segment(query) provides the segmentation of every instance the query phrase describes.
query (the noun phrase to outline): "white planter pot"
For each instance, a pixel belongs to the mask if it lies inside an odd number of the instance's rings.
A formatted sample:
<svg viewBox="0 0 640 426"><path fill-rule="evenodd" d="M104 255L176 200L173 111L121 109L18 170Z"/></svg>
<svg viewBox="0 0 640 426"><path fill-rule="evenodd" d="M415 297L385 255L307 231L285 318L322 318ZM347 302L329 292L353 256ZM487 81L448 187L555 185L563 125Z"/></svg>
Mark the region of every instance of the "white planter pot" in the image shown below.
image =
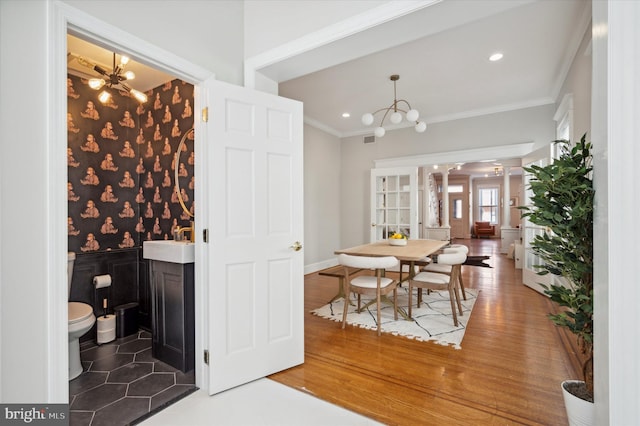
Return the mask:
<svg viewBox="0 0 640 426"><path fill-rule="evenodd" d="M565 388L565 383L575 383L581 381L573 380L569 380L562 382L562 389L565 406L570 426L591 426L595 425L595 409L594 404L577 397L568 392Z"/></svg>

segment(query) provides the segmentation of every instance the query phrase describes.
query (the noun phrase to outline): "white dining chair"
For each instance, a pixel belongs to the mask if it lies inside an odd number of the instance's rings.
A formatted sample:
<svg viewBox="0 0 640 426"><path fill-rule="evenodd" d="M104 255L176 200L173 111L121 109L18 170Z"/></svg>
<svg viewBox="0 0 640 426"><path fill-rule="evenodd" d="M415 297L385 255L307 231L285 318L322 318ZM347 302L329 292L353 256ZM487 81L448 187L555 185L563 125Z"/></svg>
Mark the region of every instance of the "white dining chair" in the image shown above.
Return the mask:
<svg viewBox="0 0 640 426"><path fill-rule="evenodd" d="M448 265L452 267L450 274L446 274L431 272L421 272L409 280L409 287L408 316L412 317L412 301L413 289L417 288L417 307L420 307L422 300L422 289L433 290L447 290L449 294L454 325L458 327L458 322L456 310L456 303L460 315L463 315L462 308L458 291L458 286L461 264L465 262L466 258L466 254L460 250L455 252L445 253L438 255L438 263L444 265Z"/></svg>
<svg viewBox="0 0 640 426"><path fill-rule="evenodd" d="M398 281L385 277L385 270L394 267L398 264L398 260L394 256L376 257L357 256L344 254L338 255L338 262L345 267L344 292L345 297L343 315L342 328L345 329L350 293L357 293L357 312L361 312L361 295L375 295L375 301L377 309L377 334L381 335L381 305L382 297L393 292L394 319L397 319L397 289ZM351 278L349 275L349 268L369 269L374 271L374 275L361 275Z"/></svg>
<svg viewBox="0 0 640 426"><path fill-rule="evenodd" d="M445 264L438 262L436 256L436 262L429 263L422 268L422 271L440 273L450 275L452 271L452 265ZM454 253L459 251L464 253L466 255L468 254L469 250L467 246L459 244L456 244L443 248L442 253ZM459 282L459 286L464 300L467 300L462 274L460 269L460 273L458 278Z"/></svg>

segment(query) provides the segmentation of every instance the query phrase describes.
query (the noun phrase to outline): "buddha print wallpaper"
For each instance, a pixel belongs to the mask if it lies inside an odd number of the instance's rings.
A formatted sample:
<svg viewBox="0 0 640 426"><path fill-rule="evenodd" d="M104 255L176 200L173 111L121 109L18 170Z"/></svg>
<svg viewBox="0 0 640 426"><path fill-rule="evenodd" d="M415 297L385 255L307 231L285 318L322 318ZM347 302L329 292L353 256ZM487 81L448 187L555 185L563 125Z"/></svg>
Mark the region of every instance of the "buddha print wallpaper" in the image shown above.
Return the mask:
<svg viewBox="0 0 640 426"><path fill-rule="evenodd" d="M89 88L86 80L68 74L67 86L68 102L67 128L68 132L68 250L76 253L105 251L138 247L146 240L171 239L176 226L189 226L191 218L183 210L179 202L174 179L177 166L180 191L185 205L194 214L194 162L193 111L193 85L176 79L146 93L149 100L143 104L123 93L111 88L112 100L104 105L98 99L98 91ZM187 137L177 165L175 159L176 150L185 133Z"/></svg>

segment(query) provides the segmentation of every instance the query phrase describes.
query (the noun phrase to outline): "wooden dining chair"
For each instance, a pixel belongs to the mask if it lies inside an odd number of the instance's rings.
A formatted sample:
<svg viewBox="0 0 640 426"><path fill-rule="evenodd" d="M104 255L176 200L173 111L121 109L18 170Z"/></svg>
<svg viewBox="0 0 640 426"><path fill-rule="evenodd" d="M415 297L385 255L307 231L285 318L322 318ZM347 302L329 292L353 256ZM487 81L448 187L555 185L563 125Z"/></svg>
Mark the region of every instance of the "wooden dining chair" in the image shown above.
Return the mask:
<svg viewBox="0 0 640 426"><path fill-rule="evenodd" d="M399 285L401 286L403 282L409 279L411 275L414 275L420 272L421 268L428 265L431 261L430 257L426 257L420 260L411 262L407 260L400 260L398 271L399 273ZM410 269L411 264L412 262L414 266L414 270L412 274ZM403 279L403 274L406 270L407 276Z"/></svg>
<svg viewBox="0 0 640 426"><path fill-rule="evenodd" d="M375 301L377 310L377 334L381 335L381 297L393 292L394 319L397 319L397 289L398 281L385 277L385 269L394 267L398 264L398 260L394 256L378 257L354 256L341 253L338 257L338 262L345 267L344 292L345 297L343 315L342 328L345 329L350 293L357 293L357 312L361 312L361 295L372 295L376 297ZM360 275L352 278L349 274L349 268L369 269L374 271L374 275Z"/></svg>
<svg viewBox="0 0 640 426"><path fill-rule="evenodd" d="M433 290L448 290L451 304L454 326L458 326L458 322L456 310L456 303L460 315L463 315L462 308L458 291L459 276L462 263L466 261L466 254L460 250L456 252L446 253L438 255L438 263L444 265L450 265L452 269L450 274L446 274L431 272L421 272L409 280L408 313L410 318L412 315L412 301L413 289L417 288L417 307L420 307L422 300L422 289Z"/></svg>
<svg viewBox="0 0 640 426"><path fill-rule="evenodd" d="M437 256L436 258L436 262L429 263L422 268L422 271L440 273L450 275L452 271L452 265L444 264L437 262ZM443 249L441 253L450 253L460 251L467 255L469 251L468 247L460 244L452 245ZM465 288L463 280L461 270L458 278L459 286L464 300L467 300L466 295Z"/></svg>

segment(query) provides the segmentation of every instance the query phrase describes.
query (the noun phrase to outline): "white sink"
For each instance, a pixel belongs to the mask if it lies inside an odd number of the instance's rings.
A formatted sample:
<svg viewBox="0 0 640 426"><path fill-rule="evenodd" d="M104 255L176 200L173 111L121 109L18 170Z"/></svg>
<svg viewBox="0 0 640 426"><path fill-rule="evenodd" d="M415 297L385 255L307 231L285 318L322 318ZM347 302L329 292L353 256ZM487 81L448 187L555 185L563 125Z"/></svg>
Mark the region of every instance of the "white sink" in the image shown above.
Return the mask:
<svg viewBox="0 0 640 426"><path fill-rule="evenodd" d="M193 263L195 262L195 244L189 241L161 240L155 241L143 241L143 258L148 259L182 264Z"/></svg>

